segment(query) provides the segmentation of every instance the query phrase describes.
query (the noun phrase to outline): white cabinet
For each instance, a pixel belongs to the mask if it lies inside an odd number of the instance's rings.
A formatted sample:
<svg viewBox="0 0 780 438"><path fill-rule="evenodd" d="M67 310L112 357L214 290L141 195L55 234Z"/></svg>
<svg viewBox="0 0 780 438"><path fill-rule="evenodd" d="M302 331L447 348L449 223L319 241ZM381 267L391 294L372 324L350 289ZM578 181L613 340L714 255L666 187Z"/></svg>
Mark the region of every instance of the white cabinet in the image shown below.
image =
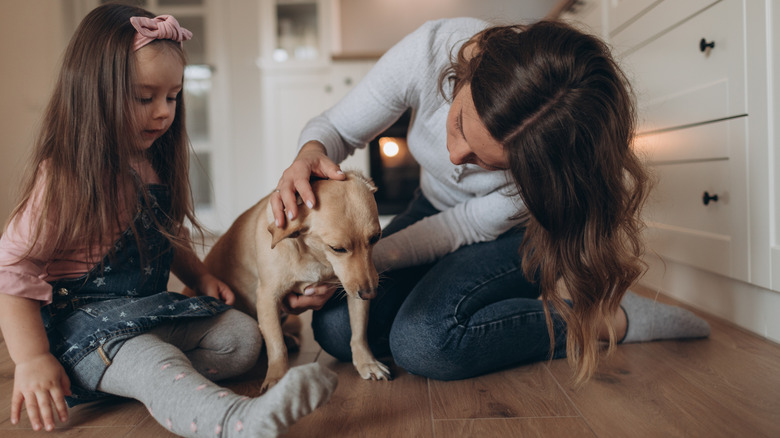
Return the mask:
<svg viewBox="0 0 780 438"><path fill-rule="evenodd" d="M274 189L282 173L292 162L296 154L299 135L306 122L326 110L349 92L374 64L375 60L333 61L330 54L339 48L335 37L338 26L338 0L260 0L261 29L260 56L257 64L260 69L262 103L262 132L261 146L264 158L263 171L255 178L261 193L267 193ZM366 149L357 152L340 165L346 169L356 169L368 173L368 154Z"/></svg>
<svg viewBox="0 0 780 438"><path fill-rule="evenodd" d="M748 120L745 74L746 66L743 4L741 0L725 0L700 5L700 10L679 11L679 2L662 2L644 14L667 17L668 28L644 27L644 17L634 22L650 35L649 40L637 41L629 37L633 26L626 27L616 45L623 54L622 61L635 87L640 118L637 148L646 155L658 181L645 210L649 227L648 242L651 248L666 258L747 282L751 281L749 262L749 239L746 162ZM625 47L626 41L632 41L635 46Z"/></svg>
<svg viewBox="0 0 780 438"><path fill-rule="evenodd" d="M335 20L337 0L259 0L260 62L261 68L272 68L280 66L300 66L326 63L330 57L335 42L332 37L338 24Z"/></svg>
<svg viewBox="0 0 780 438"><path fill-rule="evenodd" d="M767 289L780 290L779 198L770 188L780 189L776 169L780 166L774 136L774 101L767 91L776 90L772 67L779 67L771 48L779 42L771 28L779 15L770 0L591 0L579 11L571 11L565 18L582 21L596 33L605 36L630 79L637 97L639 121L635 147L647 160L657 182L645 209L649 250L663 259Z"/></svg>
<svg viewBox="0 0 780 438"><path fill-rule="evenodd" d="M745 150L747 117L739 117L734 119L640 136L636 146L649 157L653 174L657 181L645 208L645 218L649 227L647 235L649 247L666 258L744 281L750 281L748 250L749 237L747 193L744 154Z"/></svg>
<svg viewBox="0 0 780 438"><path fill-rule="evenodd" d="M282 171L291 164L297 152L298 138L302 129L307 122L327 109L348 93L373 65L375 61L338 61L315 67L289 67L273 69L262 74L263 112L263 122L264 130L262 144L265 159L263 184L266 189L263 193L272 191L281 176ZM345 169L356 169L368 173L368 161L367 148L358 151L341 165Z"/></svg>
<svg viewBox="0 0 780 438"><path fill-rule="evenodd" d="M608 34L607 24L604 20L604 14L605 10L604 0L577 0L569 3L568 8L561 13L560 19L568 22L587 32L606 38Z"/></svg>

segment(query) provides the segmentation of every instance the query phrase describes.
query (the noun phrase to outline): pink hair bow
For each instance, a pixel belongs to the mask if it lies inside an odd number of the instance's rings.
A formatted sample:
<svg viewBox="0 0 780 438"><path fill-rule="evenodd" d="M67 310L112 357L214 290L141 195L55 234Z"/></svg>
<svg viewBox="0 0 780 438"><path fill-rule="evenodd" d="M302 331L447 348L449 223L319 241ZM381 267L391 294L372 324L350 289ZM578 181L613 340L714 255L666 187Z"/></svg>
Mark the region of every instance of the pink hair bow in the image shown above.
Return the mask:
<svg viewBox="0 0 780 438"><path fill-rule="evenodd" d="M132 25L138 32L135 37L134 47L134 51L139 49L144 46L157 39L169 39L181 43L192 38L192 32L180 26L177 20L172 15L161 15L154 18L138 17L131 17L130 20Z"/></svg>

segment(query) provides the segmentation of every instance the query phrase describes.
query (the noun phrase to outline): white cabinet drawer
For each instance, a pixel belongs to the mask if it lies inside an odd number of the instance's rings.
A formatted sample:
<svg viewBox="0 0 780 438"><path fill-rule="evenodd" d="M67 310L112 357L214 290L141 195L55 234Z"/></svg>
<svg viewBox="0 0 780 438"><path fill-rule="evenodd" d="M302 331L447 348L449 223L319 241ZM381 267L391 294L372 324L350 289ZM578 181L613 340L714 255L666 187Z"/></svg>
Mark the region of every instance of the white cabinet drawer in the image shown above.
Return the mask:
<svg viewBox="0 0 780 438"><path fill-rule="evenodd" d="M628 51L635 50L638 46L680 24L720 0L607 0L610 5L609 12L609 30L610 42L618 53L624 53Z"/></svg>
<svg viewBox="0 0 780 438"><path fill-rule="evenodd" d="M717 3L639 48L625 58L624 64L637 94L640 118L639 132L644 132L705 122L738 115L746 114L745 57L743 22L743 5L741 0L724 0ZM701 40L714 43L714 47L701 52L700 45Z"/></svg>
<svg viewBox="0 0 780 438"><path fill-rule="evenodd" d="M664 257L707 270L747 281L749 277L747 251L748 243L747 193L742 167L739 162L724 159L718 160L669 164L653 166L657 183L645 208L645 216L649 229L647 233L649 247ZM709 198L705 204L705 192ZM717 201L712 198L717 195Z"/></svg>
<svg viewBox="0 0 780 438"><path fill-rule="evenodd" d="M688 228L715 234L730 234L731 224L729 212L731 205L730 176L728 159L702 162L660 165L652 167L659 179L649 202L654 205L652 216L647 218L653 222L673 225L677 227ZM713 200L705 204L703 197L704 193L717 197L717 201Z"/></svg>
<svg viewBox="0 0 780 438"><path fill-rule="evenodd" d="M659 0L611 0L607 2L609 6L609 34L616 33L635 20L637 16L645 13L653 8L662 1Z"/></svg>
<svg viewBox="0 0 780 438"><path fill-rule="evenodd" d="M744 155L746 141L747 123L747 117L740 117L727 120L695 126L685 129L679 129L637 136L633 146L643 158L652 163L660 163L707 160L715 160L732 158L739 154Z"/></svg>

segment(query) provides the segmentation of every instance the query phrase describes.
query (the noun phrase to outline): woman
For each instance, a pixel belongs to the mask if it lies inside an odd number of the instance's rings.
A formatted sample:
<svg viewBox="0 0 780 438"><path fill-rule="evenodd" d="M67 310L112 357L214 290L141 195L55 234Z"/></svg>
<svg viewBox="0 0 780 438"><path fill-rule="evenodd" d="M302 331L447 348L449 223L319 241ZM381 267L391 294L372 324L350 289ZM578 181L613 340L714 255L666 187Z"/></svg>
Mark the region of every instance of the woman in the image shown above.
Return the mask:
<svg viewBox="0 0 780 438"><path fill-rule="evenodd" d="M634 109L630 87L605 44L562 23L541 22L528 26L489 27L484 21L463 18L429 22L394 46L347 97L303 128L298 156L284 173L272 202L277 222L297 216L296 191L310 208L316 203L308 182L311 176L343 179L336 164L387 127L409 107L413 112L407 142L421 169L421 189L406 211L392 220L374 251L375 264L384 275L379 298L373 302L368 334L378 355L391 353L397 363L411 372L443 380L467 378L522 363L566 356L576 365L578 382L587 379L596 369L599 342L631 342L709 335L709 325L689 312L626 293L643 271L640 209L648 191L648 175L630 147L634 131ZM342 360L350 360L346 305L342 302L330 302L312 318L315 336L326 351ZM312 286L309 297L290 296L288 305L294 310L319 307L332 291Z"/></svg>

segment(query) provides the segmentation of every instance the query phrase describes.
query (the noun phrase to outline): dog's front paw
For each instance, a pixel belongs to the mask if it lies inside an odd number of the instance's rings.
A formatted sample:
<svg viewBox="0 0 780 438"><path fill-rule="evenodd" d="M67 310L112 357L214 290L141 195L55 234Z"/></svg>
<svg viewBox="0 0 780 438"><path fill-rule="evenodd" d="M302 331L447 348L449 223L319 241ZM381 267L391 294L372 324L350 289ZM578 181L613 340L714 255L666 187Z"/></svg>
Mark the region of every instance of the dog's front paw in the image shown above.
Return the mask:
<svg viewBox="0 0 780 438"><path fill-rule="evenodd" d="M384 364L375 359L359 363L354 363L356 369L363 379L370 380L385 380L387 381L392 380L392 375L388 367Z"/></svg>
<svg viewBox="0 0 780 438"><path fill-rule="evenodd" d="M266 376L261 386L261 394L264 394L280 381L282 377L278 377Z"/></svg>

